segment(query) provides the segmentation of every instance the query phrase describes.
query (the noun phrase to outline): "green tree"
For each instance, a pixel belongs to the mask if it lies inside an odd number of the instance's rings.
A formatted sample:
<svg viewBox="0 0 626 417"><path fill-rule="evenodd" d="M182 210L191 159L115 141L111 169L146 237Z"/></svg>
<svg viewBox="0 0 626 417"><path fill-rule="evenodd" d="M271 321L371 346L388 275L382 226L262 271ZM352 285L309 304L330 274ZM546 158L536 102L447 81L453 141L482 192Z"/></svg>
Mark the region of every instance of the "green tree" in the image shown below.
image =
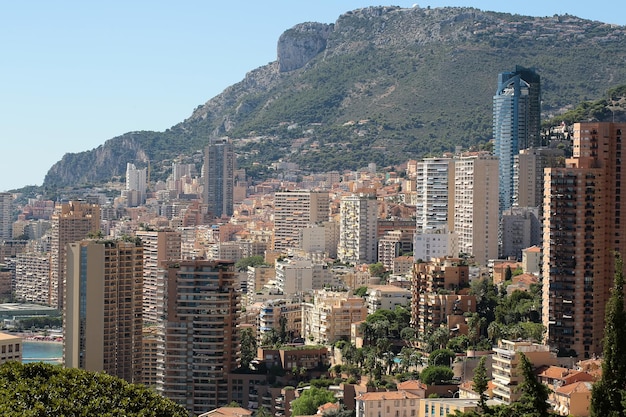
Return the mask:
<svg viewBox="0 0 626 417"><path fill-rule="evenodd" d="M377 277L382 277L386 271L386 269L382 263L381 264L380 262L369 265L369 271L372 276Z"/></svg>
<svg viewBox="0 0 626 417"><path fill-rule="evenodd" d="M241 348L241 367L246 369L249 368L250 362L256 357L257 349L257 341L251 328L244 328L241 332L240 344Z"/></svg>
<svg viewBox="0 0 626 417"><path fill-rule="evenodd" d="M428 385L438 384L453 379L454 373L450 367L446 366L429 366L424 368L420 374L420 380L424 383Z"/></svg>
<svg viewBox="0 0 626 417"><path fill-rule="evenodd" d="M359 297L363 297L366 295L367 295L368 288L367 286L363 286L356 289L353 294L359 296Z"/></svg>
<svg viewBox="0 0 626 417"><path fill-rule="evenodd" d="M487 399L486 392L488 388L488 379L486 369L486 357L482 356L477 366L474 371L473 382L473 389L479 396L479 406L484 413L487 409L486 400Z"/></svg>
<svg viewBox="0 0 626 417"><path fill-rule="evenodd" d="M292 401L291 406L292 416L311 415L315 414L319 406L329 402L335 403L337 401L332 391L324 388L311 387L308 389L304 389L301 393L299 397Z"/></svg>
<svg viewBox="0 0 626 417"><path fill-rule="evenodd" d="M239 271L243 271L247 270L247 267L250 266L255 267L253 266L265 265L265 262L263 256L257 255L249 257L248 257L240 259L240 260L235 263L235 268Z"/></svg>
<svg viewBox="0 0 626 417"><path fill-rule="evenodd" d="M77 369L73 369L41 363L22 364L18 362L9 362L0 366L0 415L8 417L63 416L90 416L165 417L188 417L187 411L182 407L140 385L130 384L114 376Z"/></svg>
<svg viewBox="0 0 626 417"><path fill-rule="evenodd" d="M548 387L539 381L534 373L532 365L524 353L519 352L520 358L518 365L518 371L523 377L523 381L518 387L523 393L517 406L522 408L526 414L523 415L542 417L546 417L550 415L550 406L548 402L549 395L549 391Z"/></svg>
<svg viewBox="0 0 626 417"><path fill-rule="evenodd" d="M430 353L428 359L428 366L444 366L451 367L452 363L456 357L456 354L452 350L448 349L437 349Z"/></svg>
<svg viewBox="0 0 626 417"><path fill-rule="evenodd" d="M590 409L591 417L601 417L626 416L626 410L624 402L626 385L626 313L624 309L624 300L623 289L624 285L623 266L623 261L620 254L616 254L615 264L614 283L609 301L606 305L603 350L602 378L593 385Z"/></svg>
<svg viewBox="0 0 626 417"><path fill-rule="evenodd" d="M264 407L262 406L258 408L254 414L254 417L273 417L273 414L267 409Z"/></svg>

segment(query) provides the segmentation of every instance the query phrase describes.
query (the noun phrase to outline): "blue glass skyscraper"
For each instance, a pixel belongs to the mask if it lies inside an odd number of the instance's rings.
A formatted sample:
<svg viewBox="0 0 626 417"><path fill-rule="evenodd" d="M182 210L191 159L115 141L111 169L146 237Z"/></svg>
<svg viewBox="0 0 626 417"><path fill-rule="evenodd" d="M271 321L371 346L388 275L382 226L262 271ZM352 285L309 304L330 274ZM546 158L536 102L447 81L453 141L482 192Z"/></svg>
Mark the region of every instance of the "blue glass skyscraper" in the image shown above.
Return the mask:
<svg viewBox="0 0 626 417"><path fill-rule="evenodd" d="M500 73L498 77L498 87L493 99L493 129L495 144L495 153L499 160L499 175L500 179L499 198L499 205L500 213L513 205L514 197L514 159L521 149L540 146L540 77L532 70L517 66L515 71Z"/></svg>

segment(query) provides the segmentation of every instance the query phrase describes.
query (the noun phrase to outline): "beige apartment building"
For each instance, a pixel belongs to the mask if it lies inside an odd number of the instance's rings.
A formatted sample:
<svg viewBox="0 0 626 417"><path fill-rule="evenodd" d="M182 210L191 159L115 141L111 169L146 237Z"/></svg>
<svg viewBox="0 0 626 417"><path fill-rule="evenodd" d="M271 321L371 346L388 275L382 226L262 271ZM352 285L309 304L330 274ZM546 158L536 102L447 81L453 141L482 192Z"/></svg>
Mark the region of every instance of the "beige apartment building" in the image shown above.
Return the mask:
<svg viewBox="0 0 626 417"><path fill-rule="evenodd" d="M276 192L274 202L274 250L279 252L286 253L290 249L296 249L300 247L300 234L301 230L312 224L316 224L329 221L329 193L324 191L297 190L293 191Z"/></svg>
<svg viewBox="0 0 626 417"><path fill-rule="evenodd" d="M302 322L302 335L307 342L328 344L331 344L343 338L347 340L351 337L351 324L365 320L367 316L367 308L364 298L353 296L348 292L335 292L324 290L314 292L314 301L310 303L303 303Z"/></svg>
<svg viewBox="0 0 626 417"><path fill-rule="evenodd" d="M63 283L65 278L66 268L66 252L68 244L79 241L86 238L91 234L97 233L100 229L100 206L95 204L91 204L81 201L70 201L70 202L57 204L52 215L51 242L51 261L50 287L49 294L50 296L49 305L63 311L64 306L63 301L64 287Z"/></svg>
<svg viewBox="0 0 626 417"><path fill-rule="evenodd" d="M263 302L258 315L258 329L257 333L259 342L263 341L263 335L273 330L279 332L284 331L289 341L301 337L302 327L302 303L285 299L276 299Z"/></svg>
<svg viewBox="0 0 626 417"><path fill-rule="evenodd" d="M450 211L448 215L448 228L457 235L459 252L473 256L476 262L486 266L488 259L498 259L499 197L499 191L498 158L488 153L481 152L459 156L454 161L454 186L450 193L448 201L448 207Z"/></svg>
<svg viewBox="0 0 626 417"><path fill-rule="evenodd" d="M247 269L247 293L251 300L255 294L263 289L265 285L274 279L276 275L276 271L274 267L269 265L258 265L260 266L250 267L250 265Z"/></svg>
<svg viewBox="0 0 626 417"><path fill-rule="evenodd" d="M614 276L614 251L626 256L626 222L621 210L622 180L626 180L626 164L622 164L622 139L626 129L626 123L608 123L575 123L573 134L573 158L567 159L565 168L549 168L545 170L543 238L543 322L547 330L547 342L567 355L582 359L601 354L605 320L605 306L609 298Z"/></svg>
<svg viewBox="0 0 626 417"><path fill-rule="evenodd" d="M356 397L356 407L355 409L356 417L379 417L383 416L394 417L417 417L421 398L416 394L410 392L400 391L388 391L386 392L369 392L363 393Z"/></svg>
<svg viewBox="0 0 626 417"><path fill-rule="evenodd" d="M158 231L137 231L136 236L142 240L143 246L143 319L144 323L151 324L157 323L158 319L157 315L158 305L163 301L162 292L162 280L158 277L162 276L161 271L165 262L175 260L181 259L181 232L170 230L160 230Z"/></svg>
<svg viewBox="0 0 626 417"><path fill-rule="evenodd" d="M64 362L66 367L83 369L93 371L103 371L132 383L141 382L142 346L142 313L143 249L140 241L104 240L84 240L68 244L67 263L66 304L64 308Z"/></svg>
<svg viewBox="0 0 626 417"><path fill-rule="evenodd" d="M22 362L22 339L21 337L5 333L0 333L0 364L10 361L15 361Z"/></svg>
<svg viewBox="0 0 626 417"><path fill-rule="evenodd" d="M518 341L500 340L497 347L494 348L492 371L492 376L494 385L493 394L493 399L501 403L510 404L516 401L521 397L522 393L517 387L523 380L523 376L518 368L520 357L520 352L524 354L535 369L545 365L554 365L558 362L556 356L551 352L549 346L534 343L526 341Z"/></svg>

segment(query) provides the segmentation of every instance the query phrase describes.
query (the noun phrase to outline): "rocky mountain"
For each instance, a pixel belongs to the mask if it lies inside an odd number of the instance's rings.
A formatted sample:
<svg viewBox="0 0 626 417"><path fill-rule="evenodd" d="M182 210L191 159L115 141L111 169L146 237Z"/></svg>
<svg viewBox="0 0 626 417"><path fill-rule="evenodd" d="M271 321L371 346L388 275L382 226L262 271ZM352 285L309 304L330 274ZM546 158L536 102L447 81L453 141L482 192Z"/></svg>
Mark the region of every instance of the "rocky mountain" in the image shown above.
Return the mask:
<svg viewBox="0 0 626 417"><path fill-rule="evenodd" d="M478 145L491 139L492 103L498 73L519 65L535 69L541 77L543 114L547 117L560 114L584 101L600 98L609 88L626 83L626 28L564 15L541 18L482 11L474 8L427 8L373 7L346 12L334 24L304 23L285 31L278 41L276 61L249 72L242 81L227 88L220 94L194 110L189 118L163 132L133 132L111 139L96 149L76 154L67 154L49 170L43 185L50 188L102 182L123 174L128 161L151 161L153 178L165 177L172 159L200 159L198 152L211 136L229 136L236 145L240 167L251 166L252 162L268 164L279 159L298 163L303 170L355 169L372 162L385 166L462 146Z"/></svg>

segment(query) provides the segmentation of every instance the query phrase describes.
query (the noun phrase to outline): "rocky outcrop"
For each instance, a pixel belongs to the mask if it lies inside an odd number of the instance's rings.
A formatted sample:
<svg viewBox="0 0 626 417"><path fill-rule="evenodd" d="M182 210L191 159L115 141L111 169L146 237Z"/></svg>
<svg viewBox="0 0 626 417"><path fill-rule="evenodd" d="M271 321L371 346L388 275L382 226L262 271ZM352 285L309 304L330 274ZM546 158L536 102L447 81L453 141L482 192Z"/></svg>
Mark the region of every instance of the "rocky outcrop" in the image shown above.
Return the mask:
<svg viewBox="0 0 626 417"><path fill-rule="evenodd" d="M330 24L314 23L310 22L297 25L283 33L278 40L277 50L277 54L280 72L286 72L295 70L301 68L326 48L328 37L332 32L334 25Z"/></svg>
<svg viewBox="0 0 626 417"><path fill-rule="evenodd" d="M474 8L402 8L393 6L365 8L343 13L334 24L304 23L287 30L277 43L277 60L247 73L245 78L196 108L188 118L163 132L132 132L109 140L103 145L90 151L66 155L50 169L43 185L60 186L101 182L123 174L127 162L150 160L153 180L158 173L166 174L174 157L197 155L210 138L228 135L234 140L252 138L265 141L259 145L252 141L242 142L240 157L297 158L312 155L310 161L294 161L309 169L349 169L365 162L376 161L388 165L400 160L438 153L461 143L466 146L491 139L491 103L496 74L519 64L537 69L542 78L542 108L545 113L554 115L588 97L599 97L609 88L626 79L626 27L584 20L568 15L543 18L480 11ZM306 152L294 152L287 144L296 133L317 144ZM373 119L368 128L349 129L349 121ZM304 131L283 131L284 124L316 127ZM320 137L325 142L321 149L352 149L345 153L316 151ZM595 66L573 65L591 56L597 57ZM325 161L336 155L343 156L331 164Z"/></svg>

